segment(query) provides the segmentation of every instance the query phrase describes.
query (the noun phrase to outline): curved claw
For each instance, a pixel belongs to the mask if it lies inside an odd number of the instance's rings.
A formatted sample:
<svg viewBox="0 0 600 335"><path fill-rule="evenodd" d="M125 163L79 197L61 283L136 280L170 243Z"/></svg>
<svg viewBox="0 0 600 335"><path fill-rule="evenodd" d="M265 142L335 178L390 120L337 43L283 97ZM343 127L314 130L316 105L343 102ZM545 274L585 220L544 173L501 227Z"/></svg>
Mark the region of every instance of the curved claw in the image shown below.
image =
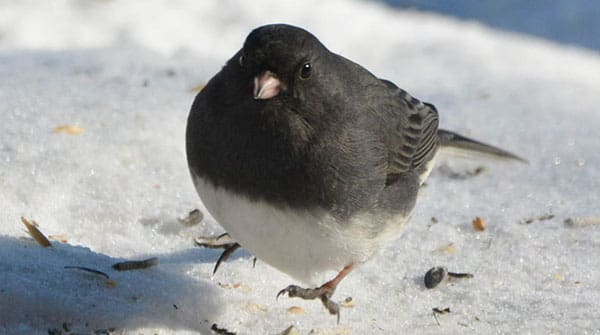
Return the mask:
<svg viewBox="0 0 600 335"><path fill-rule="evenodd" d="M330 299L327 295L322 295L320 298L324 306L329 312L330 314L338 316L337 317L337 324L339 324L340 318L340 308L338 304L331 300Z"/></svg>
<svg viewBox="0 0 600 335"><path fill-rule="evenodd" d="M278 300L279 296L284 294L287 293L289 297L293 297L293 292L295 292L298 287L294 285L289 285L289 286L279 291L277 295L276 296L276 300Z"/></svg>

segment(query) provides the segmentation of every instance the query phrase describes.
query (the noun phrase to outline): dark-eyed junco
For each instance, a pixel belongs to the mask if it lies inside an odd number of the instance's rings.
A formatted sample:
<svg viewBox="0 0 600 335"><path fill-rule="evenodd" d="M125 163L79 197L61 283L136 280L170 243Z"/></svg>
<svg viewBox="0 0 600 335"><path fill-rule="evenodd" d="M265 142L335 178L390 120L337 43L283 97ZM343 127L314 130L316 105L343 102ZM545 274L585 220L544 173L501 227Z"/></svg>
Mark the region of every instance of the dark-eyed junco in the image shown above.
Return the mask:
<svg viewBox="0 0 600 335"><path fill-rule="evenodd" d="M511 154L447 131L438 130L438 113L433 105L419 101L389 81L378 78L359 65L330 51L311 33L290 25L276 24L259 27L250 33L243 46L208 83L195 99L188 119L186 141L189 168L198 193L209 212L238 243L263 261L301 281L309 282L318 275L331 270L340 271L333 279L318 287L308 289L291 285L278 293L308 299L319 298L330 312L339 316L339 307L330 299L339 282L355 267L369 260L379 248L398 237L414 206L420 186L430 174L439 144L506 157L518 158Z"/></svg>

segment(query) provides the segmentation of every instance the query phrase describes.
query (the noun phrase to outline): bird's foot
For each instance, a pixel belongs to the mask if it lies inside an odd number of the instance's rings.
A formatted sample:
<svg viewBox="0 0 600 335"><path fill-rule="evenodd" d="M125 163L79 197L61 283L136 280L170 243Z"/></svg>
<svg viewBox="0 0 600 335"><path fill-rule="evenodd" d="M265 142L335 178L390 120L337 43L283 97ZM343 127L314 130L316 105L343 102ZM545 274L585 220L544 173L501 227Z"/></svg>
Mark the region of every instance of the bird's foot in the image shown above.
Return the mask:
<svg viewBox="0 0 600 335"><path fill-rule="evenodd" d="M334 290L324 285L316 288L304 288L294 285L289 285L289 286L278 292L276 299L280 296L287 293L289 297L296 297L301 298L307 300L313 300L317 298L325 297L329 297L333 294Z"/></svg>
<svg viewBox="0 0 600 335"><path fill-rule="evenodd" d="M294 285L290 285L277 293L276 299L281 295L286 294L290 297L296 297L308 300L312 300L319 298L330 314L337 316L337 322L339 325L340 313L340 308L338 304L331 300L331 297L340 281L352 270L354 264L350 264L341 271L338 274L335 278L316 288L304 288Z"/></svg>
<svg viewBox="0 0 600 335"><path fill-rule="evenodd" d="M330 314L337 316L338 324L339 322L340 314L340 310L339 305L330 299L333 294L335 288L330 288L324 285L316 288L304 288L294 285L290 285L277 293L277 299L281 295L286 294L290 297L296 297L301 298L307 300L313 300L317 298L321 300L323 304Z"/></svg>

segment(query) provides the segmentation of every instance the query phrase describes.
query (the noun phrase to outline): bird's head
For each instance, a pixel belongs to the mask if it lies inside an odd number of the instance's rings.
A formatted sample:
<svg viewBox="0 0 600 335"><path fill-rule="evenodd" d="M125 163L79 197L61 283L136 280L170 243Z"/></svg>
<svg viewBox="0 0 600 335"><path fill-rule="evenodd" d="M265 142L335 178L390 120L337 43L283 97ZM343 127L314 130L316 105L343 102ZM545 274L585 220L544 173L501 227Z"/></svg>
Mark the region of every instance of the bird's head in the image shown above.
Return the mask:
<svg viewBox="0 0 600 335"><path fill-rule="evenodd" d="M237 59L237 64L249 82L249 92L255 100L268 100L284 95L288 97L301 98L306 94L307 88L318 74L320 57L327 51L314 35L300 28L283 24L273 24L257 28L249 34Z"/></svg>

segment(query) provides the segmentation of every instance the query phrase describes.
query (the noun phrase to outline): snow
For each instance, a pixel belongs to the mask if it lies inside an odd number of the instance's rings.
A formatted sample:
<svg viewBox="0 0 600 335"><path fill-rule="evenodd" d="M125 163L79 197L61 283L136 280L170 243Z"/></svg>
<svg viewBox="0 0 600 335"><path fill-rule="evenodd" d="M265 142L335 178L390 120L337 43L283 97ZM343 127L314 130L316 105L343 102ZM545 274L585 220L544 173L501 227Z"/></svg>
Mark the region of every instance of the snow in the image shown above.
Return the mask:
<svg viewBox="0 0 600 335"><path fill-rule="evenodd" d="M597 313L600 303L600 248L599 218L600 156L598 149L600 57L593 52L487 28L479 24L408 10L397 12L377 3L335 0L324 3L315 0L291 3L269 0L243 1L151 1L141 3L120 1L6 1L0 2L0 229L0 334L44 334L66 322L78 334L111 327L128 334L209 334L212 323L240 334L277 334L293 324L298 334L439 333L598 333ZM300 25L315 33L330 49L360 63L378 75L392 80L418 98L437 104L442 126L508 149L530 160L528 165L487 160L441 159L424 188L402 239L383 248L375 259L351 273L340 285L334 297L339 301L351 296L356 306L342 309L339 326L319 303L274 296L294 280L259 261L253 269L251 254L240 250L212 277L210 273L221 251L193 247L193 237L223 232L211 217L191 228L176 220L200 205L187 170L184 143L185 120L195 93L192 88L207 81L240 46L250 29L272 21ZM423 284L424 273L433 266L446 266L450 271L474 273L473 279L453 279L429 291ZM31 239L20 222L21 216L38 221L41 232L67 240L44 249ZM118 261L159 257L158 267L119 273L110 267ZM55 127L72 124L85 130L79 135L56 133ZM64 266L82 266L106 272L111 280ZM488 223L484 232L475 231L470 222L479 215ZM459 179L453 172L463 173L484 165L484 173ZM570 218L586 218L591 223L571 226L563 222ZM450 308L450 313L433 318L433 307ZM305 313L293 314L287 309L299 305Z"/></svg>

